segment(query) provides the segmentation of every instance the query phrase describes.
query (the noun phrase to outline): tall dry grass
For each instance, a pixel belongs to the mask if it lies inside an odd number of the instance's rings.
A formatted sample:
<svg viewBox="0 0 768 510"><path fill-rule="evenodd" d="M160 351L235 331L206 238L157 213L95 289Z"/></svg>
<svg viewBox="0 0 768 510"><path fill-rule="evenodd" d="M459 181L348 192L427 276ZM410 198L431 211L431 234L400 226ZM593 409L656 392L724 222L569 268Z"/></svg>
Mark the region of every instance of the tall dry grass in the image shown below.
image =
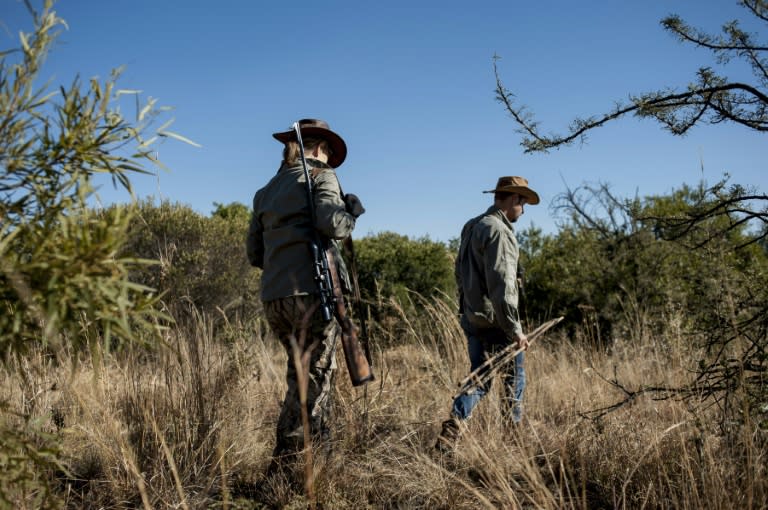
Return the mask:
<svg viewBox="0 0 768 510"><path fill-rule="evenodd" d="M315 497L322 508L580 508L764 508L768 506L765 433L747 423L738 434L724 436L716 429L717 409L694 409L690 403L642 396L599 419L585 419L584 414L625 397L620 387L606 383L615 377L628 389L650 383L682 386L697 355L673 320L665 337L616 340L609 351L586 348L556 331L531 348L527 360L526 418L515 428L502 421L500 397L494 390L479 406L454 454L438 454L432 448L458 382L466 375L468 364L464 340L450 302L424 303L421 313L393 305L397 320L372 328L373 343L390 347L374 350L376 381L361 389L350 386L341 357L335 397L335 429L329 453L316 455L313 468ZM309 503L300 485L264 476L274 440L274 429L283 395L286 354L257 320L247 326L198 315L196 319L167 332L163 343L155 351L135 350L107 357L96 367L90 357L55 365L43 354L26 358L15 369L3 372L0 398L19 414L43 418L46 431L58 435L66 469L47 475L67 508L306 508ZM30 507L31 495L21 494L15 504ZM13 425L14 415L5 412L3 426Z"/></svg>

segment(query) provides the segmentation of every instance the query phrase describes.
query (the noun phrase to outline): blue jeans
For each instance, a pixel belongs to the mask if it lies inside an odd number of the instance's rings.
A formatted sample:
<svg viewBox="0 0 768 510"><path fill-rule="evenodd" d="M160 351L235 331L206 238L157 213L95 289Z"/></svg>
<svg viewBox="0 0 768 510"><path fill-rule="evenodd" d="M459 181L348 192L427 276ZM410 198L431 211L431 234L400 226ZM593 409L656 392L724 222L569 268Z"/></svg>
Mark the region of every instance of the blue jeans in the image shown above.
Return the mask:
<svg viewBox="0 0 768 510"><path fill-rule="evenodd" d="M505 411L515 424L520 422L523 414L522 403L526 380L524 365L524 351L516 355L514 362L503 369L501 373L504 383L504 391ZM470 370L474 371L495 353L510 344L501 330L483 330L469 331L465 330L468 342L468 350L471 366ZM461 420L469 419L473 410L491 388L491 379L483 385L479 386L470 394L463 394L454 399L451 415Z"/></svg>

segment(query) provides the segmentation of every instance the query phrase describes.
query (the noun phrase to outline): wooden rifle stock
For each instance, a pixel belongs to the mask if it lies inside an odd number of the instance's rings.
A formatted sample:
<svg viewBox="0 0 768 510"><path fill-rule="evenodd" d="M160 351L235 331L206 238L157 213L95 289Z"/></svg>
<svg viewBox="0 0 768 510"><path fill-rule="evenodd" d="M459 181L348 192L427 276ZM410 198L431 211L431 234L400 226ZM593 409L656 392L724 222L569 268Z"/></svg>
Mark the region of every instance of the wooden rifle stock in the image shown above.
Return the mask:
<svg viewBox="0 0 768 510"><path fill-rule="evenodd" d="M353 386L359 386L375 379L368 361L361 347L357 334L358 328L352 321L347 311L341 288L341 284L332 252L326 250L325 255L328 261L328 267L331 278L334 297L334 313L341 327L342 346L348 371Z"/></svg>
<svg viewBox="0 0 768 510"><path fill-rule="evenodd" d="M357 267L357 259L355 253L354 244L350 235L342 241L349 255L349 271L352 285L353 299L353 303L352 307L355 314L358 318L360 326L360 340L367 360L369 365L373 366L372 356L370 350L370 340L366 325L366 321L369 315L368 310L364 308L360 291Z"/></svg>

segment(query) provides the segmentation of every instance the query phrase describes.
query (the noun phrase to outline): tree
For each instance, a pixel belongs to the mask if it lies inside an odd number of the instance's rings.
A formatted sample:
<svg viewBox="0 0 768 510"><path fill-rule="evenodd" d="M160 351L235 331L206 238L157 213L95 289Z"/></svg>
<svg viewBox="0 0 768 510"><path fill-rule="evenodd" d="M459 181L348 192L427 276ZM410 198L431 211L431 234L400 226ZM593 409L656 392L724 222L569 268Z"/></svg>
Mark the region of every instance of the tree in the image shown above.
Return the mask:
<svg viewBox="0 0 768 510"><path fill-rule="evenodd" d="M713 399L723 410L721 424L745 422L744 410L768 427L764 403L768 400L768 312L767 303L768 269L765 260L768 231L768 196L754 188L728 184L725 180L711 187L702 186L695 190L683 190L670 200L662 197L641 210L626 208L635 223L643 227L638 233L650 227L659 239L673 240L689 248L686 259L695 264L686 268L709 266L710 272L692 271L688 280L678 278L678 282L693 282L695 292L689 296L692 303L698 298L699 309L708 311L696 323L706 354L697 367L695 380L686 388L647 387L631 392L616 380L610 381L628 396L622 403L628 402L644 391L658 391L695 398ZM768 132L768 46L740 28L738 20L724 23L721 35L711 35L688 25L676 14L661 20L662 27L680 40L709 50L720 63L726 64L732 59L744 60L752 70L754 83L733 82L707 66L699 68L695 81L684 90L665 89L631 96L629 103L619 103L611 110L601 115L575 119L566 134L543 135L532 115L526 108L515 106L514 95L502 84L495 61L496 95L518 125L523 137L521 144L526 152L544 152L584 140L588 132L627 115L652 118L674 135L683 135L699 123L717 124L731 122L758 132ZM614 216L593 218L574 195L566 196L567 205L581 224L596 232L609 233ZM764 0L740 0L739 4L761 22L768 22L768 3ZM619 204L608 197L608 212Z"/></svg>
<svg viewBox="0 0 768 510"><path fill-rule="evenodd" d="M743 237L742 242L733 248L738 250L756 244L765 247L765 242L768 237L768 196L753 186L729 185L726 178L710 187L700 189L696 196L690 196L683 209L663 212L652 210L647 211L641 220L655 222L657 233L666 239L677 240L687 243L692 248L701 248L710 242L734 235ZM745 232L744 227L749 225L753 227L752 232Z"/></svg>
<svg viewBox="0 0 768 510"><path fill-rule="evenodd" d="M251 217L251 211L249 207L239 202L233 202L227 205L215 202L214 203L215 210L211 213L213 217L220 217L224 219L238 222L246 225L246 229Z"/></svg>
<svg viewBox="0 0 768 510"><path fill-rule="evenodd" d="M39 14L26 2L33 17L34 31L20 34L20 48L0 52L0 359L6 369L18 369L25 365L8 361L37 349L56 355L89 347L97 361L101 351L125 342L151 340L136 332L155 330L157 297L151 289L129 281L131 272L152 262L120 255L132 219L125 206L97 212L87 206L95 192L92 183L95 174L106 174L130 192L130 175L146 172L145 164L160 164L152 154L159 136L182 138L164 128L152 129L159 111L153 99L141 106L133 123L120 114L120 102L129 92L116 89L119 71L103 82L92 78L86 85L77 77L69 87L36 86L44 62L63 22L52 9L52 2L47 0ZM0 456L3 466L0 476L0 501L4 507L58 508L64 504L55 494L55 483L39 473L66 472L55 435L41 431L36 393L22 388L23 402L21 412L10 411L8 403L0 403Z"/></svg>
<svg viewBox="0 0 768 510"><path fill-rule="evenodd" d="M765 421L764 405L768 391L765 375L768 370L768 252L759 244L746 242L751 238L744 224L739 225L728 215L714 215L693 228L675 233L674 239L669 241L666 221L696 206L709 211L720 200L709 193L710 187L703 183L697 186L684 186L668 195L621 199L612 194L606 184L597 187L583 186L560 195L556 202L558 211L567 217L557 234L547 235L532 227L519 234L527 277L524 310L526 316L537 319L563 314L576 335L574 340L606 346L618 339L639 343L651 340L656 347L669 348L668 337L683 331L704 350L691 372L695 375L688 386L644 385L633 391L615 379L609 381L626 394L629 402L642 393L654 392L657 398L676 396L710 401L722 407L722 426L739 422L746 408ZM595 411L591 416L600 416L617 405ZM671 322L681 329L670 329ZM717 242L702 242L716 237Z"/></svg>
<svg viewBox="0 0 768 510"><path fill-rule="evenodd" d="M640 220L648 209L659 211L683 207L686 192L676 193L669 197L654 197L622 199L614 194L606 183L598 186L585 185L562 193L555 199L555 210L564 218L556 235L543 235L539 229L530 228L520 233L522 261L526 268L524 314L537 322L555 314L566 317L565 326L584 333L584 340L599 346L611 345L614 339L619 338L638 343L664 334L666 326L665 320L670 309L686 309L693 323L700 307L688 305L702 290L691 285L697 274L708 274L716 270L723 272L714 262L702 261L683 247L658 237L654 222ZM657 206L658 201L664 203L665 207Z"/></svg>
<svg viewBox="0 0 768 510"><path fill-rule="evenodd" d="M34 32L20 34L20 48L0 53L0 355L17 354L35 346L65 343L75 348L103 346L107 348L123 340L137 340L136 331L153 327L156 297L150 289L131 282L128 277L134 268L150 263L133 258L118 256L130 224L130 212L121 206L102 213L88 208L88 201L95 195L92 180L96 174L106 174L130 192L130 175L147 172L145 164L159 164L153 154L159 137L182 137L165 130L170 123L153 130L160 111L152 98L139 108L134 123L120 114L121 99L136 92L116 89L119 71L103 82L93 78L85 85L77 77L69 87L35 86L43 63L64 21L52 10L52 1L47 1L39 14L30 8L34 21Z"/></svg>
<svg viewBox="0 0 768 510"><path fill-rule="evenodd" d="M674 135L682 135L695 125L702 122L713 124L732 122L760 132L768 132L768 43L762 44L751 35L741 29L737 20L730 21L722 26L723 35L714 36L689 26L676 14L661 20L662 26L680 40L710 50L719 62L726 63L735 58L747 61L755 78L752 84L731 81L707 66L699 68L695 82L682 91L664 89L631 96L629 103L617 102L615 107L606 113L586 118L577 118L571 123L568 133L547 135L541 134L538 124L526 107L515 106L515 95L503 86L495 61L496 96L519 126L518 131L524 135L521 144L526 152L544 152L570 144L577 140L584 141L588 132L627 115L655 119ZM768 23L768 3L764 0L740 0L740 4L758 19Z"/></svg>

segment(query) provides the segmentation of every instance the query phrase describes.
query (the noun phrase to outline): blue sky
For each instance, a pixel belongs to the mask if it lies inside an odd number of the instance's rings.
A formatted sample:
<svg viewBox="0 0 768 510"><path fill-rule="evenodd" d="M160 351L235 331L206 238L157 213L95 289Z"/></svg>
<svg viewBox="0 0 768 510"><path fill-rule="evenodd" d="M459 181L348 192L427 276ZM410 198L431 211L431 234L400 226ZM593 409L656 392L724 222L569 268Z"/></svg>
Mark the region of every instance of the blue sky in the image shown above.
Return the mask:
<svg viewBox="0 0 768 510"><path fill-rule="evenodd" d="M493 55L499 55L498 67L505 86L537 115L545 131L562 132L574 117L600 113L629 95L663 87L685 88L700 65L717 65L704 50L681 44L660 28L659 19L674 12L690 23L714 33L726 19L750 19L746 10L727 0L621 2L611 1L389 1L272 2L233 0L219 2L60 0L54 8L67 23L40 77L68 85L75 75L106 78L114 67L126 66L118 85L173 107L174 130L201 144L200 149L169 140L159 148L159 157L172 171L133 179L138 196L151 195L190 205L201 213L210 214L214 203L250 202L255 191L275 173L282 148L270 135L302 117L324 118L348 142L349 156L338 172L344 190L358 194L369 212L359 219L356 237L385 230L446 241L458 235L465 220L485 210L491 198L480 191L492 188L500 175L524 175L542 197L542 206L528 206L519 226L536 225L551 233L557 227L548 203L568 186L607 182L618 196L664 194L684 183L715 182L727 171L733 182L766 188L766 137L737 126L700 126L683 138L670 136L652 121L627 118L591 133L587 145L570 147L548 154L524 155L515 124L494 97ZM32 28L22 1L1 0L0 49L18 45L18 30ZM127 195L106 183L99 188L103 202L126 201ZM722 69L733 79L750 80L749 71L735 62ZM751 22L744 26L765 35L765 27Z"/></svg>

